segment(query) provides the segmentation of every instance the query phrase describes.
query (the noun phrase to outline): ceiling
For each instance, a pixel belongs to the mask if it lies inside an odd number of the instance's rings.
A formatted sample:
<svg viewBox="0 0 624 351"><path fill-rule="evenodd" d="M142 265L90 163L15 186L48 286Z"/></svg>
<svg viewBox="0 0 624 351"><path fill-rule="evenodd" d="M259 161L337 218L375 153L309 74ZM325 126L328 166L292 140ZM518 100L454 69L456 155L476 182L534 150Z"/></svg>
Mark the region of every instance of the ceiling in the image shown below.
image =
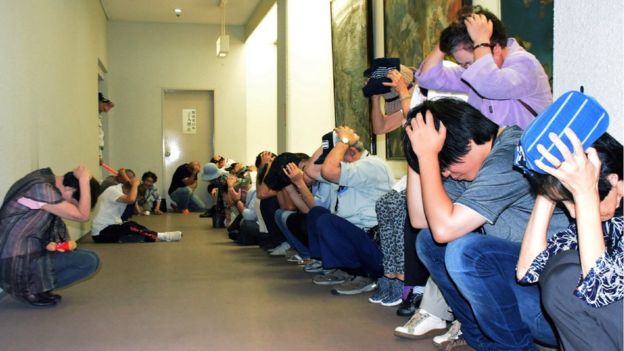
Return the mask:
<svg viewBox="0 0 624 351"><path fill-rule="evenodd" d="M177 23L192 24L221 24L221 10L219 6L220 0L99 0L109 21L142 22ZM224 0L226 4L225 21L227 25L245 25L256 7L263 0ZM174 12L175 7L183 10L178 18Z"/></svg>

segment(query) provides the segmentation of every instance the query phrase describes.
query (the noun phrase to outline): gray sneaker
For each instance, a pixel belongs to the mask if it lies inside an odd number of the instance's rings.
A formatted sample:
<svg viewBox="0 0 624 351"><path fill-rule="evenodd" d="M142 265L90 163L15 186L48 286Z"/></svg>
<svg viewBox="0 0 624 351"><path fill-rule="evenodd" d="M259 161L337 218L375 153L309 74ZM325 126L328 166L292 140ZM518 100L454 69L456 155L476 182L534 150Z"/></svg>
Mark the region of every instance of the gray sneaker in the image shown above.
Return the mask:
<svg viewBox="0 0 624 351"><path fill-rule="evenodd" d="M353 277L346 272L336 269L329 272L316 275L313 279L313 283L319 285L332 285L341 284L348 280L349 280Z"/></svg>
<svg viewBox="0 0 624 351"><path fill-rule="evenodd" d="M381 306L395 306L401 304L402 300L404 282L398 279L393 279L388 281L391 283L389 284L388 293L381 302Z"/></svg>
<svg viewBox="0 0 624 351"><path fill-rule="evenodd" d="M348 280L332 289L331 293L335 295L352 295L373 291L377 286L376 282L366 277L360 276L356 276L350 280Z"/></svg>
<svg viewBox="0 0 624 351"><path fill-rule="evenodd" d="M303 268L305 272L312 273L319 273L323 271L322 262L322 261L311 259L311 262L307 264Z"/></svg>

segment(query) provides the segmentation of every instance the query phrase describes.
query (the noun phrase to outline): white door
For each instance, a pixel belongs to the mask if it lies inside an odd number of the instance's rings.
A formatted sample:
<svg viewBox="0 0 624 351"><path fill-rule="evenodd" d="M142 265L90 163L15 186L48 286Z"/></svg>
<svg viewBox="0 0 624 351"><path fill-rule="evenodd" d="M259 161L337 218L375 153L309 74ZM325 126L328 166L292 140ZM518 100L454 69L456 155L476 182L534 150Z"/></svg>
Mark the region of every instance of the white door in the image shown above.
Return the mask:
<svg viewBox="0 0 624 351"><path fill-rule="evenodd" d="M213 154L213 146L214 100L212 91L170 90L165 90L163 96L163 126L164 168L165 172L162 184L169 208L171 201L167 193L173 173L179 165L193 161L198 161L202 166L209 161ZM210 200L206 189L207 185L200 178L196 193L206 204L210 206Z"/></svg>

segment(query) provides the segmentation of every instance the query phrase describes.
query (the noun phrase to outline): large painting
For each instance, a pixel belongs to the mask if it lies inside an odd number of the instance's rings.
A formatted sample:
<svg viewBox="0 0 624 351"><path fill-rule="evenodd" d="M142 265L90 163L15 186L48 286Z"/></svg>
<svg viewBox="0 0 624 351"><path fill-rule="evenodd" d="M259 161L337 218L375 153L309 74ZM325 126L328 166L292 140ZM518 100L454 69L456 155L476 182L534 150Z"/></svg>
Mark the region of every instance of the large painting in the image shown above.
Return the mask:
<svg viewBox="0 0 624 351"><path fill-rule="evenodd" d="M345 125L354 129L368 150L375 153L375 144L372 138L369 102L363 95L362 90L364 83L363 72L370 66L372 47L370 39L371 35L370 4L368 0L332 0L331 5L332 29L332 37L336 125Z"/></svg>
<svg viewBox="0 0 624 351"><path fill-rule="evenodd" d="M403 65L411 67L417 67L428 53L437 45L440 32L449 25L463 5L470 5L472 1L452 0L440 0L436 1L424 0L384 0L384 9L385 57L398 57ZM401 129L386 134L386 159L404 159L404 155L401 140Z"/></svg>
<svg viewBox="0 0 624 351"><path fill-rule="evenodd" d="M505 26L508 36L514 38L528 51L535 55L542 65L549 78L552 88L553 50L553 46L554 4L553 0L506 0L501 2L501 19ZM525 25L530 22L532 25Z"/></svg>

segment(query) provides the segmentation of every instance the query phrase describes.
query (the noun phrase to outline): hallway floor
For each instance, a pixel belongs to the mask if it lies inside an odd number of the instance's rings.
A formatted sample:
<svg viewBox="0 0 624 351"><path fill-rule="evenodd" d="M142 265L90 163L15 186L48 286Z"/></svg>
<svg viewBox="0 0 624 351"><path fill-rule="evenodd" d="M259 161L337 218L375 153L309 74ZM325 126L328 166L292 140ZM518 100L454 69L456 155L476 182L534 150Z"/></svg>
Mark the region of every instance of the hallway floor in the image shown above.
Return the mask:
<svg viewBox="0 0 624 351"><path fill-rule="evenodd" d="M392 330L408 320L395 314L396 308L370 304L367 299L369 295L332 296L328 286L316 286L311 281L313 275L303 272L300 267L281 258L270 258L259 247L240 247L228 239L224 229L212 229L212 220L192 215L167 214L162 216L139 217L137 221L156 231L182 230L183 240L175 243L129 244L94 244L88 239L78 247L96 251L101 259L101 268L91 279L59 291L64 300L54 308L33 308L8 296L0 298L0 350L8 351L19 350L227 350L414 350L429 351L435 349L430 339L416 341L397 338Z"/></svg>

